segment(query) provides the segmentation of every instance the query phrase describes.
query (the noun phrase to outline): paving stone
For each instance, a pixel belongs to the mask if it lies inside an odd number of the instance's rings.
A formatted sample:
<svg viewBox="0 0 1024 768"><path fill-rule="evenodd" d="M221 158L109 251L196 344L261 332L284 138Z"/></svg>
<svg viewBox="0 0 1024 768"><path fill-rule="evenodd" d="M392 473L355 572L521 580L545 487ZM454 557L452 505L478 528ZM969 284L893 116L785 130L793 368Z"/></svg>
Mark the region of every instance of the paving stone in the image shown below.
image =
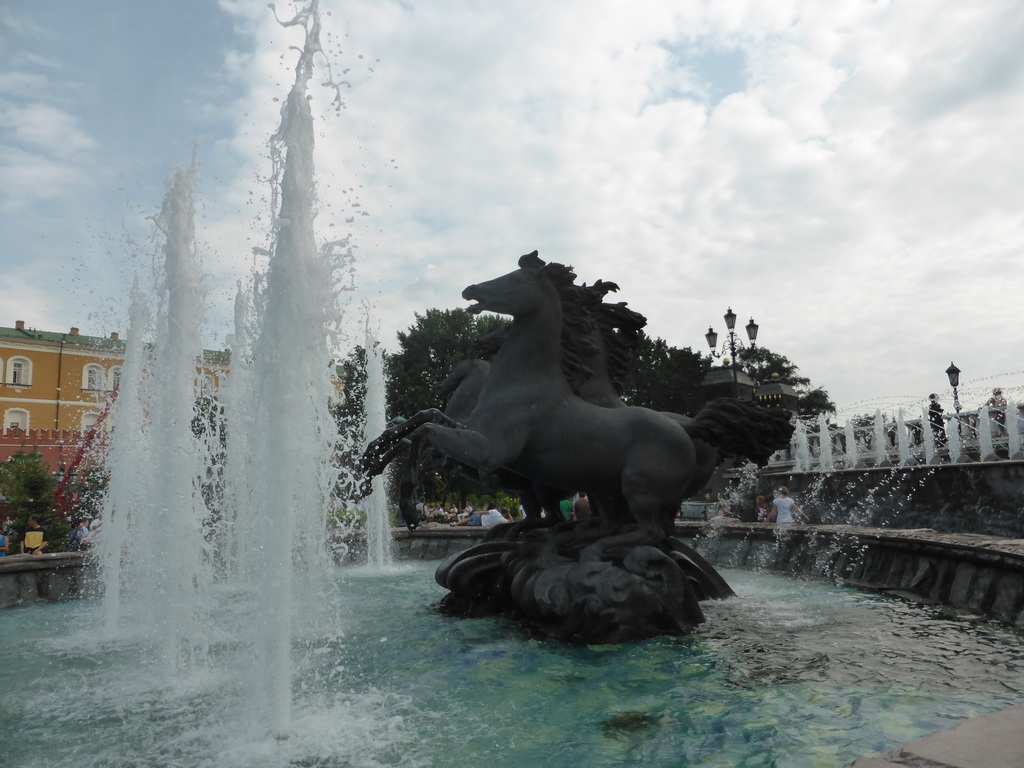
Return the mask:
<svg viewBox="0 0 1024 768"><path fill-rule="evenodd" d="M968 720L950 729L932 734L921 739L904 745L900 748L902 753L955 768L1019 768L1024 765L1024 705L1018 705L998 712Z"/></svg>

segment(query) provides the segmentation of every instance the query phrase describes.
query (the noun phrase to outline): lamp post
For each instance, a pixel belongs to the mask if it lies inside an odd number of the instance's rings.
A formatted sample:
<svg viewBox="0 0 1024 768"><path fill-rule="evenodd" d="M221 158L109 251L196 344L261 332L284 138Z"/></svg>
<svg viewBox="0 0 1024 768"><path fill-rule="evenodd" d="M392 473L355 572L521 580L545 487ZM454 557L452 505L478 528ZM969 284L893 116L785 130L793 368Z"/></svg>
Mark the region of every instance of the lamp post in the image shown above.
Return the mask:
<svg viewBox="0 0 1024 768"><path fill-rule="evenodd" d="M728 346L730 357L730 366L735 369L738 365L736 354L738 340L735 331L737 316L729 307L724 317L728 333ZM710 351L711 356L716 359L722 357L725 353L725 343L721 352L717 350L718 335L710 325L709 330L705 335ZM745 327L751 349L756 346L756 340L759 327L752 318ZM742 342L738 343L742 348Z"/></svg>
<svg viewBox="0 0 1024 768"><path fill-rule="evenodd" d="M958 429L958 435L962 440L962 423L959 417L961 406L958 396L959 376L961 372L952 361L950 365L945 372L948 378L949 383L953 390L954 406L957 415Z"/></svg>
<svg viewBox="0 0 1024 768"><path fill-rule="evenodd" d="M705 337L712 357L716 359L721 358L728 354L727 368L729 372L728 388L730 397L748 399L753 395L753 381L740 369L737 359L737 348L743 346L742 341L738 339L735 330L737 316L729 307L724 317L728 334L727 340L723 343L722 350L718 351L718 335L710 325ZM745 328L750 347L754 349L759 327L752 318ZM714 368L705 379L705 388L716 388L720 382Z"/></svg>

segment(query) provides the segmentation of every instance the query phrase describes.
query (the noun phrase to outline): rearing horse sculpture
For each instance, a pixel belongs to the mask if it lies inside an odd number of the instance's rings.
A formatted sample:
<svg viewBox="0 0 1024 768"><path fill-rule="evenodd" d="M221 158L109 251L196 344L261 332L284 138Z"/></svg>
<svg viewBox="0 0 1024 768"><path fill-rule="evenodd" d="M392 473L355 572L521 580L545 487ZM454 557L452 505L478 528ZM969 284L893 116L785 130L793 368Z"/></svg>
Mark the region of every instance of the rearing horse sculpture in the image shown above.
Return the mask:
<svg viewBox="0 0 1024 768"><path fill-rule="evenodd" d="M657 543L665 537L664 519L672 520L690 483L696 452L692 440L678 424L653 411L641 408L604 408L588 403L573 393L562 369L562 307L555 281L570 285L576 276L566 266L546 264L534 253L520 258L519 269L504 276L465 288L463 298L477 302L468 311L476 313L486 310L511 315L513 320L484 384L477 405L463 430L431 423L421 425L413 434L457 461L489 475L503 466L550 487L585 489L605 520L625 525L624 512L638 524L634 530L622 530L598 541L583 557L593 559L612 546Z"/></svg>
<svg viewBox="0 0 1024 768"><path fill-rule="evenodd" d="M520 258L519 269L502 277L468 287L462 296L475 302L469 311L494 311L514 318L468 420L463 426L434 410L424 411L372 442L363 463L372 472L381 472L407 434L483 475L508 469L546 487L587 490L599 519L565 524L515 540L488 541L438 567L438 581L453 590L457 611L472 613L482 610L514 611L538 629L553 636L587 642L619 641L669 632L689 632L703 619L697 600L731 595L729 587L694 550L671 538L676 510L705 469L697 469L695 437L729 450L749 444L746 455L762 460L787 433L774 418L747 412L754 405L716 401L690 422L642 408L594 405L575 394L565 371L580 371L588 354L562 355L563 298L570 312L574 275L569 267L542 262L535 252Z"/></svg>

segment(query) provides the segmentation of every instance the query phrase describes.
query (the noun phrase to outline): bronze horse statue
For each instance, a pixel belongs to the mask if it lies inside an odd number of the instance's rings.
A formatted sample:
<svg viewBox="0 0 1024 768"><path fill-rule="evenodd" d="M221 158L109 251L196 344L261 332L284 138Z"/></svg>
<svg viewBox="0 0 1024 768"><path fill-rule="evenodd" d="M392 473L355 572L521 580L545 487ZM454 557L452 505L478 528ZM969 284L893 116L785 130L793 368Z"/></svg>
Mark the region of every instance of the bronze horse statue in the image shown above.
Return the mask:
<svg viewBox="0 0 1024 768"><path fill-rule="evenodd" d="M461 490L464 485L444 455L421 444L412 444L399 477L399 508L406 525L411 530L415 530L421 522L420 513L415 504L415 491L425 476L439 474L445 478L446 484L455 486ZM443 413L457 423L465 423L475 407L490 366L488 361L478 358L469 358L459 362L448 376L432 388L432 396L447 400ZM464 506L465 498L459 499Z"/></svg>
<svg viewBox="0 0 1024 768"><path fill-rule="evenodd" d="M541 261L535 252L520 258L518 271L466 288L462 297L475 302L469 311L495 311L513 318L468 421L463 426L435 410L425 411L372 442L364 457L371 471L381 471L406 435L430 445L456 461L485 475L507 468L545 487L585 490L598 514L596 520L564 524L514 540L489 541L439 566L438 581L453 590L451 606L462 613L511 612L547 635L585 642L620 641L657 634L689 632L704 619L697 600L732 594L727 584L696 552L671 537L677 509L699 478L697 439L727 449L744 444L746 454L762 463L792 427L773 416L745 412L757 406L715 401L688 423L644 408L598 406L578 396L569 381L585 368L586 344L572 356L563 353L565 319L580 303L571 268Z"/></svg>

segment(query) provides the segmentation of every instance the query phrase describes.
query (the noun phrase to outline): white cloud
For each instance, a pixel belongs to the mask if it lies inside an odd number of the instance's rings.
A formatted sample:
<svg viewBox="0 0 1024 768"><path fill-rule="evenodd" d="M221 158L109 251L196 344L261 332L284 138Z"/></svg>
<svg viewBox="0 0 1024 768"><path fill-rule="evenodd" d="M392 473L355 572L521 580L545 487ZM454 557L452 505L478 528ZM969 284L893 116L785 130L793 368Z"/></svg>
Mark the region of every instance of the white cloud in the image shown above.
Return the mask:
<svg viewBox="0 0 1024 768"><path fill-rule="evenodd" d="M610 279L622 284L621 298L650 317L649 330L676 345L701 349L707 324L719 326L726 306L759 319L763 344L789 357L840 403L925 396L942 387L942 371L953 356L968 378L1017 371L1024 333L1013 320L1024 279L1015 267L1024 245L1020 184L1024 162L1020 32L1024 11L1009 0L970 5L952 1L880 2L603 2L416 3L358 0L337 6L325 2L323 45L346 104L336 115L322 70L314 79L322 238L354 236L361 294L377 304L386 343L426 308L460 306L463 285L510 270L520 254L538 247L542 257L574 264L583 280ZM260 4L222 1L253 46L225 54L225 73L245 95L206 107L234 120L234 134L204 140L199 154L221 153L242 159L237 177L203 181L203 240L211 245L206 265L220 293L230 297L269 233L266 144L292 77L299 29L283 29ZM86 154L93 148L69 116L38 111L30 138L54 151L62 135L69 151Z"/></svg>
<svg viewBox="0 0 1024 768"><path fill-rule="evenodd" d="M29 146L39 148L57 157L71 157L97 148L96 142L79 128L77 117L48 104L36 102L20 106L9 105L3 108L0 117L9 127L10 132L15 140Z"/></svg>
<svg viewBox="0 0 1024 768"><path fill-rule="evenodd" d="M16 149L0 147L0 175L5 181L0 187L0 210L16 210L41 200L50 200L81 189L84 179L80 173L74 168L38 154L20 151Z"/></svg>

